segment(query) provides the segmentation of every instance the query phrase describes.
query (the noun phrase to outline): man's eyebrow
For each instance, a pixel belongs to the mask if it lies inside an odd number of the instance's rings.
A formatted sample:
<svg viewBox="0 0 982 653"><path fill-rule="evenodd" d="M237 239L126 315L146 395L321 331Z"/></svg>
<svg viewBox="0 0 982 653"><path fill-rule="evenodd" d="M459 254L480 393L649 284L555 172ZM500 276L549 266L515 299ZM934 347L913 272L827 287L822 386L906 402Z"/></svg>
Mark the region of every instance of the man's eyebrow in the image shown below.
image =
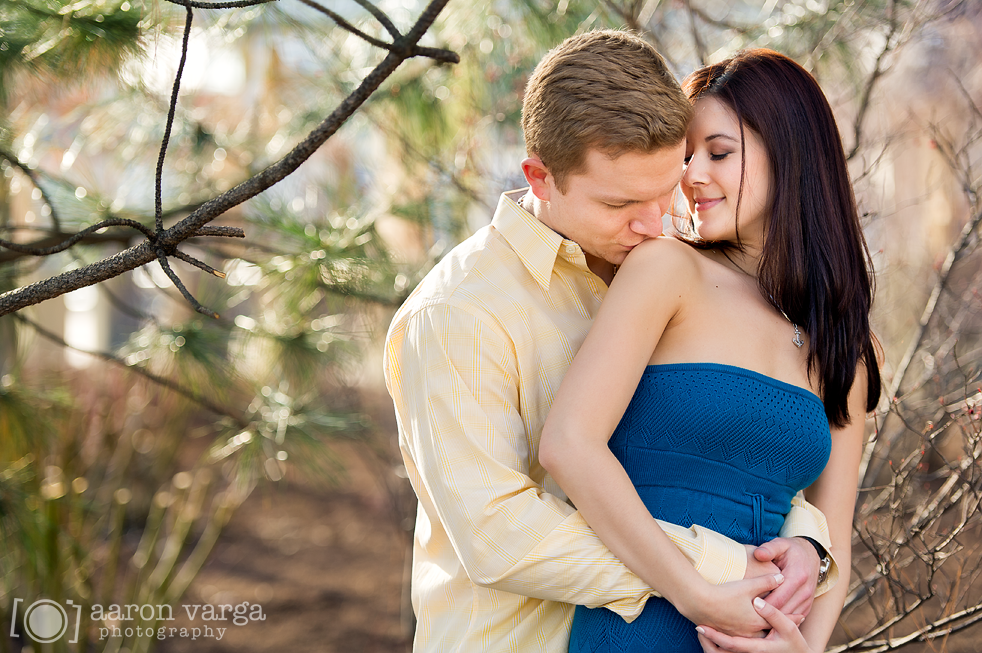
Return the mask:
<svg viewBox="0 0 982 653"><path fill-rule="evenodd" d="M611 204L624 204L631 203L639 201L637 200L624 198L624 197L607 196L603 195L598 195L596 199L601 202Z"/></svg>

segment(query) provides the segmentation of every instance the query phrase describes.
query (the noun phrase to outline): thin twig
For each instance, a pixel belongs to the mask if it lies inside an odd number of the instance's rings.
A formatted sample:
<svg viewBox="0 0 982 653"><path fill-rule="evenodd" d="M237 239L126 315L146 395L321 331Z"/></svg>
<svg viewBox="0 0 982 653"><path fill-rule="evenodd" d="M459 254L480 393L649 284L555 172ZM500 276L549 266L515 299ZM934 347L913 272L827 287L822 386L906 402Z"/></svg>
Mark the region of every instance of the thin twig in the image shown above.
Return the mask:
<svg viewBox="0 0 982 653"><path fill-rule="evenodd" d="M377 47L388 50L392 47L390 44L373 37L363 32L349 22L337 13L325 7L314 0L299 0L303 3L331 18L338 26L355 35L369 43Z"/></svg>
<svg viewBox="0 0 982 653"><path fill-rule="evenodd" d="M167 260L167 255L162 249L158 251L158 262L163 270L186 299L198 313L217 319L220 317L218 313L202 305L193 297L177 274L173 270ZM176 249L173 255L177 254Z"/></svg>
<svg viewBox="0 0 982 653"><path fill-rule="evenodd" d="M40 335L56 343L65 348L92 356L125 368L142 376L153 382L177 393L189 399L215 413L232 419L239 427L244 428L248 426L248 422L240 415L234 413L227 408L216 404L192 390L170 379L155 374L137 365L131 365L111 353L87 350L79 348L69 344L60 337L20 314L16 314L12 316L31 327Z"/></svg>
<svg viewBox="0 0 982 653"><path fill-rule="evenodd" d="M155 238L154 233L140 223L132 220L121 218L113 218L98 223L83 230L55 245L41 248L38 244L45 242L45 240L34 243L26 244L17 243L0 239L0 247L12 250L21 253L36 256L46 256L61 252L69 248L83 239L87 236L104 228L112 226L124 226L136 229L151 239Z"/></svg>
<svg viewBox="0 0 982 653"><path fill-rule="evenodd" d="M183 37L181 57L175 76L165 128L157 163L155 179L155 225L157 234L163 233L162 202L162 178L164 161L172 130L182 75L187 60L188 46L193 16L191 5L186 4L186 20Z"/></svg>
<svg viewBox="0 0 982 653"><path fill-rule="evenodd" d="M402 35L384 12L367 0L355 0L355 2L371 13L389 33L393 39L399 39Z"/></svg>
<svg viewBox="0 0 982 653"><path fill-rule="evenodd" d="M61 225L54 203L47 192L41 184L36 171L20 160L11 153L0 148L0 158L4 159L22 171L31 180L33 184L40 192L42 197L50 211L50 216L54 229L60 231Z"/></svg>
<svg viewBox="0 0 982 653"><path fill-rule="evenodd" d="M185 253L178 250L176 250L170 255L172 256L186 262L215 276L222 279L226 278L226 274Z"/></svg>

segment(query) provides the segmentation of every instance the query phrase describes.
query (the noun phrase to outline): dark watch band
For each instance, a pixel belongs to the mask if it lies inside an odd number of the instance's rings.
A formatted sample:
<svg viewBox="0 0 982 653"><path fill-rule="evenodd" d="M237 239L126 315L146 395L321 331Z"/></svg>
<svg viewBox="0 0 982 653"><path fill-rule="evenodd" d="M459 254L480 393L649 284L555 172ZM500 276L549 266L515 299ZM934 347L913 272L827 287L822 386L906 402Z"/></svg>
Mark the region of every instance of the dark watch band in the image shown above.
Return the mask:
<svg viewBox="0 0 982 653"><path fill-rule="evenodd" d="M818 581L818 585L822 585L826 581L832 562L830 555L823 545L811 537L801 536L800 537L810 543L815 549L819 557L820 563Z"/></svg>
<svg viewBox="0 0 982 653"><path fill-rule="evenodd" d="M815 548L817 553L820 560L829 556L828 552L823 545L813 538L806 536L799 536L800 538L805 540L811 544Z"/></svg>

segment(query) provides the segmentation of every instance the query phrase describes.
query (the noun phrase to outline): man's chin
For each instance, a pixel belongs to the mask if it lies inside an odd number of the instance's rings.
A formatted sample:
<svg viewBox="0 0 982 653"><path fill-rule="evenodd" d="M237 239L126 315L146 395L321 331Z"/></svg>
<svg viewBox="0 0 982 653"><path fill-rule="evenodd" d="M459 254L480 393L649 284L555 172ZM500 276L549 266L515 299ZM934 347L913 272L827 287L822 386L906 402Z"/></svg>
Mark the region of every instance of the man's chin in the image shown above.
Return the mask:
<svg viewBox="0 0 982 653"><path fill-rule="evenodd" d="M603 259L615 266L619 266L623 263L627 256L634 247L614 252L610 253Z"/></svg>

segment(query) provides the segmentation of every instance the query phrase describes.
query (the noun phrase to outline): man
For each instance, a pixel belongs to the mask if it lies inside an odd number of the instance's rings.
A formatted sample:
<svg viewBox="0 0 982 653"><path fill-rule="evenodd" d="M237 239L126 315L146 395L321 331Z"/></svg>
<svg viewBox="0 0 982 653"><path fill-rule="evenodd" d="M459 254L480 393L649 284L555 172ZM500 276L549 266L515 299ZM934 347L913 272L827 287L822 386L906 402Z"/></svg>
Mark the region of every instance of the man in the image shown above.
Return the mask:
<svg viewBox="0 0 982 653"><path fill-rule="evenodd" d="M659 55L647 43L625 32L595 31L569 39L546 56L528 81L522 121L529 155L521 164L531 189L502 195L491 223L452 251L433 269L396 314L387 337L385 368L387 385L394 400L404 461L419 501L414 550L412 595L417 618L416 651L566 651L572 604L607 607L631 620L653 592L608 551L537 462L538 438L557 387L588 330L616 268L636 244L658 234L682 173L683 140L692 109ZM796 536L774 540L756 552L705 528L661 525L701 574L713 583L761 576L762 592L778 586L774 575L779 569L787 579L768 599L789 613L805 614L815 593L819 548ZM782 535L811 537L829 546L822 516L801 500L789 515Z"/></svg>

